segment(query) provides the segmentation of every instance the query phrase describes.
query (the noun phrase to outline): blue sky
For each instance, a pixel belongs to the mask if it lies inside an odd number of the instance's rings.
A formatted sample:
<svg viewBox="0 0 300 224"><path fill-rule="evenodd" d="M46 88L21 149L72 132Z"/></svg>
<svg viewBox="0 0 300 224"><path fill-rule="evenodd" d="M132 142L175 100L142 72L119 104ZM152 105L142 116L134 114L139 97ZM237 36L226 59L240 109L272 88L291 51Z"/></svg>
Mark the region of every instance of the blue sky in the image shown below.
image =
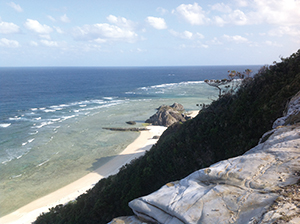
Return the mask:
<svg viewBox="0 0 300 224"><path fill-rule="evenodd" d="M165 66L198 65L237 65L270 64L297 51L300 47L300 0L231 0L227 1L211 0L194 1L178 0L159 1L155 0L148 1L134 0L90 0L81 1L63 0L39 1L35 0L18 1L0 0L0 66Z"/></svg>

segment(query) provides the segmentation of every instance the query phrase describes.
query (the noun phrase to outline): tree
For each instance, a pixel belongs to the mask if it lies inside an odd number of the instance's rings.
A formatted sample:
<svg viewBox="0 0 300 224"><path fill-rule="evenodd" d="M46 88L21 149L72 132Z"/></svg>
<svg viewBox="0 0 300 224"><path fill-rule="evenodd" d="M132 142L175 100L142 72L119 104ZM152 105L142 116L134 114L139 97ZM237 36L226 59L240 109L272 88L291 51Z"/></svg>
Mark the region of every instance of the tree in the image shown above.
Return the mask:
<svg viewBox="0 0 300 224"><path fill-rule="evenodd" d="M237 88L239 87L242 82L241 83L241 79L244 80L246 75L246 79L249 79L252 72L252 70L248 69L246 69L245 72L241 73L234 70L230 71L228 71L228 79L216 80L204 80L207 84L216 88L219 90L219 99L222 95L229 94L230 94L234 93ZM226 89L222 89L221 86L224 86L225 88Z"/></svg>

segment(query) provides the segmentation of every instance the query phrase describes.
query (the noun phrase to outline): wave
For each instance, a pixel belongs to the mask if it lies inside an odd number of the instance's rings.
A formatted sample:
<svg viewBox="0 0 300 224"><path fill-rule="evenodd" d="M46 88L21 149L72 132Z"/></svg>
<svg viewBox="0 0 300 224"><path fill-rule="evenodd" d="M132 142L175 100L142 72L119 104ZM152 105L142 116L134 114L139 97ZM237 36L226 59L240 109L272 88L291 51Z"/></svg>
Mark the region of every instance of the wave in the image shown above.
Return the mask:
<svg viewBox="0 0 300 224"><path fill-rule="evenodd" d="M0 124L1 129L2 128L6 128L10 126L12 124L10 123L4 123Z"/></svg>
<svg viewBox="0 0 300 224"><path fill-rule="evenodd" d="M187 81L185 82L173 83L169 83L157 85L150 86L146 87L141 87L137 89L145 90L154 89L160 88L164 88L175 87L185 85L197 84L201 84L205 82L203 81Z"/></svg>

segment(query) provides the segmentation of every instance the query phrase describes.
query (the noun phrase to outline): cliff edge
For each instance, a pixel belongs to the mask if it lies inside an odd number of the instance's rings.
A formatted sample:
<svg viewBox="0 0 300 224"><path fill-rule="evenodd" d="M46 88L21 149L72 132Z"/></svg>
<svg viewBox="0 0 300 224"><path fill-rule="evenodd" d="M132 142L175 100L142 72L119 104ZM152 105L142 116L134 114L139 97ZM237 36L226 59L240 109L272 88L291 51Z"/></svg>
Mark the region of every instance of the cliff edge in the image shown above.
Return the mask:
<svg viewBox="0 0 300 224"><path fill-rule="evenodd" d="M274 123L272 130L263 135L258 145L241 156L221 161L207 168L201 169L191 174L182 180L168 183L157 191L147 196L138 198L130 202L129 205L135 214L135 216L117 218L110 222L111 224L120 223L128 223L132 224L143 223L177 223L201 223L205 224L216 223L247 223L251 224L262 223L273 223L280 220L284 223L300 223L300 205L291 201L278 203L277 199L276 209L274 209L274 202L284 190L288 186L299 182L300 166L300 125L299 121L300 107L300 92L290 100L283 117L278 119ZM295 187L294 192L297 195L299 189Z"/></svg>

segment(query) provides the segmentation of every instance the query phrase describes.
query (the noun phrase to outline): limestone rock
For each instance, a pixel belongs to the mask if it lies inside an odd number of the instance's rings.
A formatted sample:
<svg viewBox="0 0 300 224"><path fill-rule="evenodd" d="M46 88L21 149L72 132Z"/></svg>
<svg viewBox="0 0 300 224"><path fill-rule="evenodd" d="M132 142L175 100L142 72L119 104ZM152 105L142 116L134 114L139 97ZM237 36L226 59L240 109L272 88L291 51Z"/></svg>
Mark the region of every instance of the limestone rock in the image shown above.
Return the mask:
<svg viewBox="0 0 300 224"><path fill-rule="evenodd" d="M279 126L284 125L294 124L300 122L300 90L290 101L288 105L287 109L284 113L284 116L280 118L279 118L273 123L273 127L271 128L275 128Z"/></svg>
<svg viewBox="0 0 300 224"><path fill-rule="evenodd" d="M277 190L281 187L297 182L300 177L294 175L295 171L300 170L300 126L288 126L286 127L278 128L268 140L252 149L245 154L241 156L219 162L207 168L195 172L178 182L173 182L164 186L159 190L147 196L133 200L128 204L137 216L150 222L169 223L251 223L251 220L259 220L262 215L275 200L278 196Z"/></svg>
<svg viewBox="0 0 300 224"><path fill-rule="evenodd" d="M289 103L286 114L280 121L289 126L278 126L277 120L274 125L275 129L265 134L259 144L243 155L216 163L207 168L196 171L180 181L170 182L157 191L149 195L133 200L129 204L139 221L135 218L133 222L123 219L124 223L142 223L146 221L148 223L163 223L167 224L198 223L206 224L215 223L239 223L243 224L272 223L282 217L281 221L286 218L291 218L290 224L299 222L298 196L296 202L279 203L277 213L271 206L276 199L277 202L282 189L299 181L300 161L300 124L297 124L300 105L300 94L298 94ZM298 193L298 188L294 191Z"/></svg>
<svg viewBox="0 0 300 224"><path fill-rule="evenodd" d="M178 122L182 122L186 121L185 117L181 114L184 110L183 106L181 104L175 103L171 106L163 105L158 108L156 113L147 120L144 122L149 123L156 125L166 126L168 127L174 123Z"/></svg>

